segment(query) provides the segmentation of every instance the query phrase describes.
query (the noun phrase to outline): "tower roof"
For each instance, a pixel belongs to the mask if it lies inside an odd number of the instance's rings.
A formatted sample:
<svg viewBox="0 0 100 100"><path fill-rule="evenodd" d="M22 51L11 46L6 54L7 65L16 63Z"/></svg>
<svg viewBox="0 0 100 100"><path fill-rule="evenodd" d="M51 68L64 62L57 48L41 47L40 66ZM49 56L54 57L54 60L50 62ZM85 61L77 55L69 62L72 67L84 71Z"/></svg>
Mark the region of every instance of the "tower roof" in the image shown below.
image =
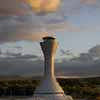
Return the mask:
<svg viewBox="0 0 100 100"><path fill-rule="evenodd" d="M51 36L47 36L42 38L44 39L42 40L50 39L54 39L56 38Z"/></svg>

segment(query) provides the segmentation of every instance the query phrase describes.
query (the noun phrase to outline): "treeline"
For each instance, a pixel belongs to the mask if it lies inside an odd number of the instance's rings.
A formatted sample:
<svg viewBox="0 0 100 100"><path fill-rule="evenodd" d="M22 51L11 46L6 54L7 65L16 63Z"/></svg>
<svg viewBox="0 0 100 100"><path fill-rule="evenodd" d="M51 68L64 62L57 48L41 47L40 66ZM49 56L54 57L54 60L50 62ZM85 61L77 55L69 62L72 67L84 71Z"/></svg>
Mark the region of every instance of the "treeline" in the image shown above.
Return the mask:
<svg viewBox="0 0 100 100"><path fill-rule="evenodd" d="M99 98L98 100L99 100L100 100L100 83L100 78L87 78L85 79L67 79L69 80L65 79L58 79L58 81L64 90L66 94L72 95L72 97L77 98L88 98L90 100L97 100L96 98Z"/></svg>
<svg viewBox="0 0 100 100"><path fill-rule="evenodd" d="M10 81L0 81L0 96L32 96L36 87L40 82L41 81L35 80L14 80Z"/></svg>
<svg viewBox="0 0 100 100"><path fill-rule="evenodd" d="M100 78L87 78L85 79L57 79L57 80L61 86L64 90L66 94L72 95L72 97L77 98L87 98L91 100L96 100L97 97L100 97ZM0 96L32 96L34 93L34 89L35 91L36 86L38 86L40 82L39 80L13 80L11 81L0 81Z"/></svg>

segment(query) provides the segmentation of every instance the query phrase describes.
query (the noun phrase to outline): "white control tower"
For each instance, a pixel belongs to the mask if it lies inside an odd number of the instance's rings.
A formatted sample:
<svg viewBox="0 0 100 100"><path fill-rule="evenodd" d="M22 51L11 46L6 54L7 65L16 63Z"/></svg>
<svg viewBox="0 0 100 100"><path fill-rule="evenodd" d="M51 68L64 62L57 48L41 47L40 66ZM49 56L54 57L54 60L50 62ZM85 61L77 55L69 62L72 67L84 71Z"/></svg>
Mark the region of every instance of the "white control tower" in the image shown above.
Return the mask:
<svg viewBox="0 0 100 100"><path fill-rule="evenodd" d="M40 82L40 86L37 87L34 93L34 97L38 97L37 98L36 100L71 100L73 99L69 96L66 96L64 93L63 89L61 88L59 84L56 80L54 73L54 62L56 50L58 46L58 41L53 37L44 37L43 40L43 42L40 42L41 47L44 55L44 63L45 67L44 70L45 68L44 73L44 77L41 83Z"/></svg>

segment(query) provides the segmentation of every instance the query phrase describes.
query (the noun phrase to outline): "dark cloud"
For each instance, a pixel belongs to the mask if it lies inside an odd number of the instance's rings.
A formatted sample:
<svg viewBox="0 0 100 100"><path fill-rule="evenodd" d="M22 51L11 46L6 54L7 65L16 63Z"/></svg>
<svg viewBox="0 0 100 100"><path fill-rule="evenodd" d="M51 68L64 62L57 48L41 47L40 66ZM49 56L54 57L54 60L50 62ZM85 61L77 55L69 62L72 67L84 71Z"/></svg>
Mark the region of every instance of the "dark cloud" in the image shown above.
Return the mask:
<svg viewBox="0 0 100 100"><path fill-rule="evenodd" d="M93 59L92 55L91 55L88 53L81 53L80 56L72 59L70 60L75 61L85 63L89 63L94 62Z"/></svg>
<svg viewBox="0 0 100 100"><path fill-rule="evenodd" d="M0 0L0 15L8 15L6 16L11 15L23 15L29 13L28 7L21 1L25 1L23 0Z"/></svg>
<svg viewBox="0 0 100 100"><path fill-rule="evenodd" d="M61 71L62 72L57 74L61 74L63 73L65 75L74 75L78 76L76 75L82 76L80 75L84 76L88 75L87 76L91 75L89 76L95 75L99 75L100 77L100 66L99 68L100 64L100 45L98 45L94 46L95 47L89 49L87 53L80 53L80 56L79 57L75 57L69 60L68 61L67 57L60 60L60 61L59 63L59 59L57 64L58 68L57 70L59 71L60 69ZM65 56L67 56L66 53ZM62 68L60 67L61 65L62 67Z"/></svg>
<svg viewBox="0 0 100 100"><path fill-rule="evenodd" d="M30 14L32 15L20 16L3 16L5 17L0 16L0 19L3 19L1 20L0 21L0 42L10 41L25 40L34 40L35 38L39 39L43 37L48 35L48 33L52 33L53 31L53 33L57 31L61 31L65 29L69 30L70 31L76 31L80 30L76 27L75 27L68 22L66 21L65 20L62 16L58 16L55 14L51 16L51 15L41 17L37 16ZM52 17L53 16L55 17Z"/></svg>
<svg viewBox="0 0 100 100"><path fill-rule="evenodd" d="M38 61L32 61L28 59L30 58L24 59L19 58L21 59L18 58L6 58L8 59L4 59L0 60L0 75L5 75L3 76L12 75L12 76L16 75L21 76L19 75L27 74L25 75L33 73L33 75L37 74L38 72L38 74L43 71L40 69L42 69L41 60L40 62Z"/></svg>
<svg viewBox="0 0 100 100"><path fill-rule="evenodd" d="M43 75L44 69L44 61L40 59L35 55L17 55L19 56L15 56L12 58L13 57L0 58L0 75L3 76L17 76L15 75L20 76L34 76ZM60 63L57 59L55 65L56 75L59 76L72 76L85 77L96 75L100 75L99 72L100 74L100 59L93 62L93 60L91 61L89 60L87 61L83 59L88 58L86 55L82 59L83 53L80 58L81 59L77 58L72 60L62 60L62 58Z"/></svg>
<svg viewBox="0 0 100 100"><path fill-rule="evenodd" d="M100 45L97 45L89 49L87 53L80 53L80 56L79 57L75 57L70 60L75 61L88 63L95 62L95 60L100 59Z"/></svg>
<svg viewBox="0 0 100 100"><path fill-rule="evenodd" d="M38 63L37 59L39 59L39 57L35 55L21 55L15 54L17 55L13 54L12 54L8 56L2 58L1 56L0 61L0 67L1 71L0 69L0 75L5 75L3 76L10 75L23 75L24 73L28 74L26 73L33 72L34 74L35 71L31 69L35 67L36 71L41 70L41 68L37 70L38 66L39 63Z"/></svg>
<svg viewBox="0 0 100 100"><path fill-rule="evenodd" d="M39 33L40 32L41 34L42 31L42 27L44 26L40 25L41 21L37 20L37 19L35 16L33 20L32 17L33 16L22 16L24 17L20 16L12 16L6 17L8 16L4 17L5 18L2 17L0 17L2 19L3 18L3 20L0 21L0 41L2 42L3 40L3 42L7 41L22 40L24 39L19 37L21 36L18 35L26 35L24 34L28 35L27 34L31 35L38 32Z"/></svg>
<svg viewBox="0 0 100 100"><path fill-rule="evenodd" d="M89 50L89 54L94 57L99 57L100 59L100 45L96 45L96 46L92 48Z"/></svg>
<svg viewBox="0 0 100 100"><path fill-rule="evenodd" d="M93 76L97 75L100 76L99 72L100 74L100 67L99 66L100 62L98 63L92 63L94 62L89 63L76 61L62 61L62 62L57 64L57 66L56 64L57 67L56 71L57 69L57 73L58 75L71 76L76 76L83 77L81 76L85 77L84 76L88 77L89 76Z"/></svg>
<svg viewBox="0 0 100 100"><path fill-rule="evenodd" d="M2 0L4 1L0 0L0 14L3 15L14 15L18 14L16 15L20 14L18 15L22 14L26 14L30 12L36 13L38 14L39 12L41 16L42 15L45 13L46 14L53 12L54 13L60 9L64 12L64 11L68 11L66 12L69 16L69 14L73 14L77 13L78 10L79 12L80 0L69 0L71 1L67 0L50 0L48 3L48 0L41 0L43 1L39 0L34 1L36 0Z"/></svg>
<svg viewBox="0 0 100 100"><path fill-rule="evenodd" d="M21 40L25 39L30 40L28 39L32 40L33 39L29 37L33 37L31 36L36 37L32 35L38 33L38 38L39 36L39 33L44 33L39 37L42 37L48 34L45 34L45 32L49 32L49 33L53 32L66 30L71 31L79 31L81 30L70 23L66 21L67 15L65 14L69 14L74 6L74 8L76 8L78 4L79 6L79 1L77 0L70 0L72 1L65 0L61 2L61 6L59 10L57 12L44 15L45 16L39 16L35 14L34 15L34 11L32 12L29 8L27 4L28 3L27 0L24 0L24 3L23 0L6 0L2 1L2 0L0 2L1 11L3 9L5 10L5 14L2 16L0 16L0 42L8 41ZM19 13L23 10L26 14L22 16L14 14L10 14L10 12L14 12L12 11L14 10L16 14L18 9ZM22 36L25 38L20 38L20 36ZM28 38L27 34L30 35ZM7 16L5 15L6 13L8 14ZM56 1L54 2L58 1L60 0L55 0ZM54 4L53 6L57 4L52 3ZM51 0L53 3L54 1L54 0L53 1ZM27 13L28 11L28 15ZM69 10L66 10L67 9ZM1 13L2 15L2 12Z"/></svg>
<svg viewBox="0 0 100 100"><path fill-rule="evenodd" d="M97 3L97 0L80 0L80 3L85 4L93 5Z"/></svg>

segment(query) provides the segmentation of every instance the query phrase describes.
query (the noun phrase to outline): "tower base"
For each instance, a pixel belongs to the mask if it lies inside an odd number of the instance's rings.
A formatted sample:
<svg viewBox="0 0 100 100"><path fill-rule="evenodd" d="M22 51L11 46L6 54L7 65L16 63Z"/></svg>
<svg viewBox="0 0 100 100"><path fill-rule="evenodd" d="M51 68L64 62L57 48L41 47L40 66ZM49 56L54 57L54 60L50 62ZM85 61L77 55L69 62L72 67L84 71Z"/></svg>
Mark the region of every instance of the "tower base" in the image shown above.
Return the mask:
<svg viewBox="0 0 100 100"><path fill-rule="evenodd" d="M73 100L71 96L65 96L67 95L61 96L60 96L53 94L49 94L47 95L37 96L39 97L35 96L34 95L33 100Z"/></svg>
<svg viewBox="0 0 100 100"><path fill-rule="evenodd" d="M47 77L46 76L40 84L41 85L37 87L34 93L34 95L33 95L35 100L73 100L71 96L67 96L65 95L63 90L60 86L58 82L57 82L55 78Z"/></svg>

